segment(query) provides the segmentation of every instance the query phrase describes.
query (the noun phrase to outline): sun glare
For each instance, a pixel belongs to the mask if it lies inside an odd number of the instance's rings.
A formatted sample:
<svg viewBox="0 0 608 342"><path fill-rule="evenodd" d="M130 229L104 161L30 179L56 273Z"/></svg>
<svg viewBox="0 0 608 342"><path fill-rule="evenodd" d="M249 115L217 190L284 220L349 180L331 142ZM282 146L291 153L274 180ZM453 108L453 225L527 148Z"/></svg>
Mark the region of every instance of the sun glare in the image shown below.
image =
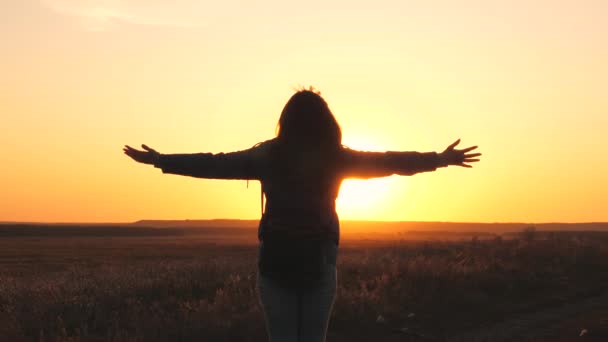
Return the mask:
<svg viewBox="0 0 608 342"><path fill-rule="evenodd" d="M351 219L359 219L368 218L376 213L380 211L381 207L389 200L392 179L389 177L367 180L355 179L348 179L343 181L336 203L337 209L341 217Z"/></svg>

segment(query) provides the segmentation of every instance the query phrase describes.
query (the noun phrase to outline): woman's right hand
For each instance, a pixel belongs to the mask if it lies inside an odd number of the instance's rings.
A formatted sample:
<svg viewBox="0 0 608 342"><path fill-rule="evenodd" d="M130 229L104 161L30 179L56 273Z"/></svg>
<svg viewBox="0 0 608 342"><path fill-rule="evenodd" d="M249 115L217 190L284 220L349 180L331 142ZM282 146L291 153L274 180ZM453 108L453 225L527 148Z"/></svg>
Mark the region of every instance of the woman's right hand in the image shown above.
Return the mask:
<svg viewBox="0 0 608 342"><path fill-rule="evenodd" d="M160 157L160 153L144 144L142 144L142 147L145 151L135 149L127 145L124 146L123 151L126 155L130 157L134 160L140 163L149 164L155 165L154 164L158 163Z"/></svg>

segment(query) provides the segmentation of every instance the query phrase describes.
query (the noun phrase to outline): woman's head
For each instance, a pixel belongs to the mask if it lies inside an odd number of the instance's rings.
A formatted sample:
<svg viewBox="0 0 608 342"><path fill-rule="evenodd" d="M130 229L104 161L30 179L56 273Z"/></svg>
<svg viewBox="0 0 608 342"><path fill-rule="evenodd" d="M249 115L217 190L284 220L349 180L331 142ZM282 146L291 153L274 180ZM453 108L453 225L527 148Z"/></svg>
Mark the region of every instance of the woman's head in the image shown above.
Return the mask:
<svg viewBox="0 0 608 342"><path fill-rule="evenodd" d="M324 99L312 88L297 91L289 100L282 111L277 127L278 130L277 135L278 139L281 143L303 147L314 145L320 145L331 149L341 147L341 130L336 120Z"/></svg>

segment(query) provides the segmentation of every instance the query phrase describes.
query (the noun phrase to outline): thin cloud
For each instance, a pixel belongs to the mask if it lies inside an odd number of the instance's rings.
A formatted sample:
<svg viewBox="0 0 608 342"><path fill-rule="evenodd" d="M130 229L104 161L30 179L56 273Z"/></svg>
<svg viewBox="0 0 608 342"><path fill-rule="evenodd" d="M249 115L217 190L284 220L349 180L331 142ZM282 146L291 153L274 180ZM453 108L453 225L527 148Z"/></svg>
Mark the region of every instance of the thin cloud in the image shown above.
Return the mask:
<svg viewBox="0 0 608 342"><path fill-rule="evenodd" d="M114 26L122 24L175 27L180 28L186 28L199 27L205 25L205 20L200 14L204 13L198 4L192 1L167 1L89 0L42 0L42 5L59 14L71 17L76 20L88 30L102 31Z"/></svg>

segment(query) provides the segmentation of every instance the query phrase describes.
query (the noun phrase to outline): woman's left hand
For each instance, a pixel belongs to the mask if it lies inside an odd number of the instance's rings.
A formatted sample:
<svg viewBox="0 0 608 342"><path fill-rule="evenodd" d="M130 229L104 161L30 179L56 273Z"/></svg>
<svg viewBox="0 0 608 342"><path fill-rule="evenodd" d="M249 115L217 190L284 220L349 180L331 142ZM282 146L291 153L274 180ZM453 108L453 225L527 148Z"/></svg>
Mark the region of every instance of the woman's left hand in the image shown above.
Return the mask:
<svg viewBox="0 0 608 342"><path fill-rule="evenodd" d="M446 148L443 152L439 154L441 160L444 165L455 165L469 168L473 167L467 163L477 162L481 159L475 158L483 155L480 153L466 153L476 149L479 146L474 146L459 150L454 148L460 143L460 139L459 139L453 143Z"/></svg>

